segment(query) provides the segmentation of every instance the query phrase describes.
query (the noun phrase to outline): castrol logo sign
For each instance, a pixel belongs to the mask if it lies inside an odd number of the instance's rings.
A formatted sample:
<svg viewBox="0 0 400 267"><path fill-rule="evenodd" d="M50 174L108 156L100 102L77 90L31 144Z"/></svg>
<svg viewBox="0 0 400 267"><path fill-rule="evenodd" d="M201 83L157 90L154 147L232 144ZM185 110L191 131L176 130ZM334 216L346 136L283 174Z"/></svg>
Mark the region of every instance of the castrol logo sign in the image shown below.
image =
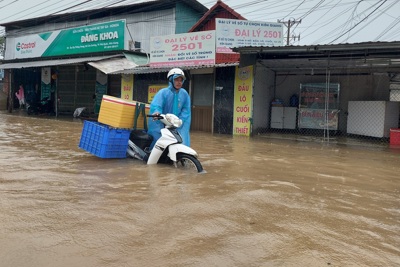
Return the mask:
<svg viewBox="0 0 400 267"><path fill-rule="evenodd" d="M16 46L16 50L19 51L21 50L32 49L36 47L36 42L22 43L18 42Z"/></svg>
<svg viewBox="0 0 400 267"><path fill-rule="evenodd" d="M59 56L64 56L78 54L83 54L99 52L119 51L125 49L125 20L109 21L108 22L86 25L78 27L62 29L48 32L44 32L26 35L22 35L17 37L8 37L6 40L6 47L15 47L15 49L6 49L4 59L8 60L28 58Z"/></svg>

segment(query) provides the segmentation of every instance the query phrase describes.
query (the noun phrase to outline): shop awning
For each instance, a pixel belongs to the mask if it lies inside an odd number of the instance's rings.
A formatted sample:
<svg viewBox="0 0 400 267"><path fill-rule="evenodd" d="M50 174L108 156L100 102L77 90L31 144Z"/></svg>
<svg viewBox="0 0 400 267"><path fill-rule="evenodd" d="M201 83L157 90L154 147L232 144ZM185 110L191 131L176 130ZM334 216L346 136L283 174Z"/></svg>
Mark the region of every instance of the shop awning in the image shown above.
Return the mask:
<svg viewBox="0 0 400 267"><path fill-rule="evenodd" d="M381 72L383 69L386 72L398 72L400 67L400 42L394 41L392 42L375 42L353 43L292 46L260 47L241 47L232 49L236 52L240 52L240 66L244 66L253 65L259 62L264 67L275 72L284 72L315 75L320 74L325 75L327 71L346 74L351 69L352 73Z"/></svg>
<svg viewBox="0 0 400 267"><path fill-rule="evenodd" d="M89 65L101 71L106 74L116 71L133 68L138 66L137 64L125 58L117 58L115 59L110 59L98 61L90 62L88 62Z"/></svg>
<svg viewBox="0 0 400 267"><path fill-rule="evenodd" d="M157 73L168 72L171 68L172 67L164 68L154 68L147 66L140 66L130 69L128 69L112 72L109 74L142 74ZM209 68L217 68L234 66L238 66L239 65L238 61L233 63L223 63L207 65L186 66L176 66L184 70L200 69Z"/></svg>
<svg viewBox="0 0 400 267"><path fill-rule="evenodd" d="M0 64L0 69L18 69L36 67L44 67L60 65L74 64L86 62L94 62L98 61L112 58L116 57L120 57L122 55L111 55L113 56L82 57L78 58L60 59L49 60L33 61L26 61L22 62L10 63Z"/></svg>
<svg viewBox="0 0 400 267"><path fill-rule="evenodd" d="M137 54L123 53L126 58L131 61L134 62L138 65L145 65L149 64L149 57L146 55Z"/></svg>
<svg viewBox="0 0 400 267"><path fill-rule="evenodd" d="M139 66L140 65L147 64L148 60L147 56L144 56L124 53L125 58L118 58L106 59L92 62L88 62L89 65L101 71L106 74L107 74L119 71L123 71L128 69L132 69Z"/></svg>

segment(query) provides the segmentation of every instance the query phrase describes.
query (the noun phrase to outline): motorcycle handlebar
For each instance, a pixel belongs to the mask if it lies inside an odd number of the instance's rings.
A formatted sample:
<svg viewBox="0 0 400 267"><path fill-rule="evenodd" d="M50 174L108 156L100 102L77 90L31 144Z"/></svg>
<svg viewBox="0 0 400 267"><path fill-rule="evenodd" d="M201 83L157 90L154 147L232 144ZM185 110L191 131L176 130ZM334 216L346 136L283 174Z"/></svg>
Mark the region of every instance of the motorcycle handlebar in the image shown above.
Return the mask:
<svg viewBox="0 0 400 267"><path fill-rule="evenodd" d="M164 119L162 118L164 117L159 114L148 114L145 116L150 117L151 117L155 119Z"/></svg>

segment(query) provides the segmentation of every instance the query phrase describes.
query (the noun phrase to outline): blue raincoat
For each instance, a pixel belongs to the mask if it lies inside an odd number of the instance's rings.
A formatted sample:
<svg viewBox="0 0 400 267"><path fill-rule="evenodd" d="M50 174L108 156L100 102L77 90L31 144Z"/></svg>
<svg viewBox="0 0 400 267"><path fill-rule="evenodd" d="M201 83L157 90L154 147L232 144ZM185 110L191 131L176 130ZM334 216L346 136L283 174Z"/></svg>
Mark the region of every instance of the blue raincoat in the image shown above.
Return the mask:
<svg viewBox="0 0 400 267"><path fill-rule="evenodd" d="M190 97L186 90L182 88L177 92L170 81L169 83L169 87L161 89L154 97L150 105L150 114L154 114L156 112L163 114L172 113L179 117L182 121L182 126L178 128L178 131L181 135L183 140L183 144L190 147L190 134L189 134L191 122L191 108ZM161 136L161 129L165 126L160 121L149 118L148 123L148 134L153 135L153 141L150 147L152 149L156 142Z"/></svg>

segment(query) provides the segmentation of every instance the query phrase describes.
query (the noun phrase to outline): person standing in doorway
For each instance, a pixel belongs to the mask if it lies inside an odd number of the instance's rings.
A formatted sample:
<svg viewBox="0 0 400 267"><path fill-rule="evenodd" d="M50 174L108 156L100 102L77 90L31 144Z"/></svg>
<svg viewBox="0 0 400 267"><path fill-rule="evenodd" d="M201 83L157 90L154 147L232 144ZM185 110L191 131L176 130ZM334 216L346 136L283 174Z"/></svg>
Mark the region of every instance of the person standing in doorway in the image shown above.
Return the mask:
<svg viewBox="0 0 400 267"><path fill-rule="evenodd" d="M182 87L184 82L186 79L184 72L178 68L173 68L168 72L167 77L169 84L169 86L158 91L154 97L150 105L150 114L154 115L171 113L179 117L182 121L182 126L178 128L178 131L181 135L183 140L183 144L190 147L190 139L191 109L190 97L187 91ZM148 124L149 126L148 133L153 137L153 141L150 147L151 150L157 141L161 136L161 130L164 126L160 121L156 120L150 119Z"/></svg>
<svg viewBox="0 0 400 267"><path fill-rule="evenodd" d="M25 108L25 104L24 89L22 83L19 87L19 89L15 94L19 101L19 107L21 110L24 106Z"/></svg>

